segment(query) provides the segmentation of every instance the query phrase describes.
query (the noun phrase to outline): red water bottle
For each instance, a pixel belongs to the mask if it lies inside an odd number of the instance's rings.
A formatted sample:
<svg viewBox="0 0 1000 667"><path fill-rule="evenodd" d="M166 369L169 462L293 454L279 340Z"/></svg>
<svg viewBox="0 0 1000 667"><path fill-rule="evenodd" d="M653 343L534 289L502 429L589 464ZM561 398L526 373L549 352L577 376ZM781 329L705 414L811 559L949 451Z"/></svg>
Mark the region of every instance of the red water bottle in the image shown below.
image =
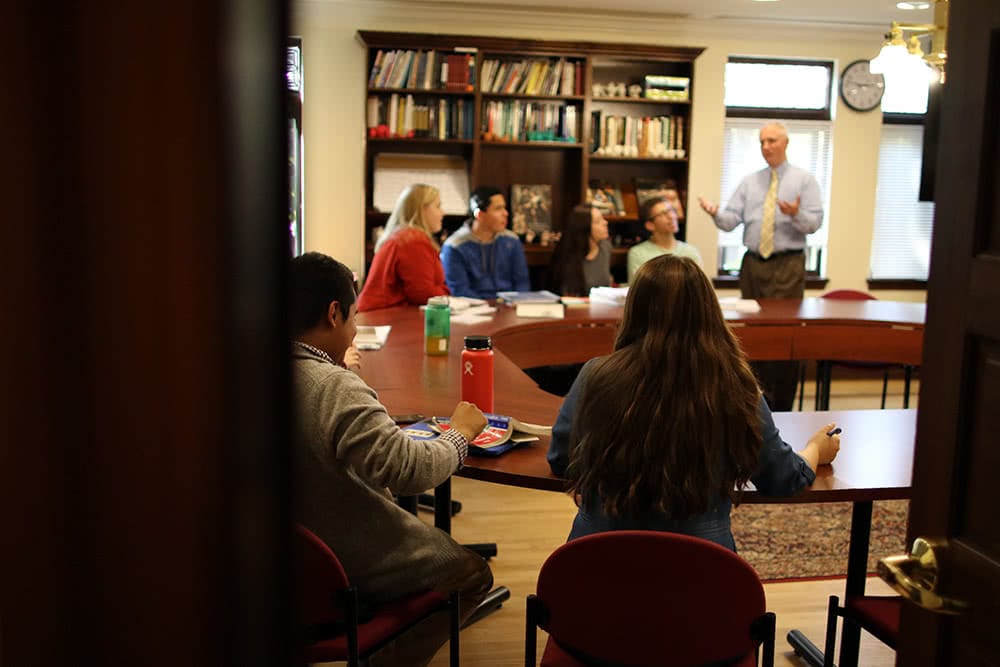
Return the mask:
<svg viewBox="0 0 1000 667"><path fill-rule="evenodd" d="M490 336L465 336L464 341L464 348L461 355L461 398L476 405L480 410L486 413L493 413L494 407L493 397L494 389L494 354L492 350L492 340Z"/></svg>

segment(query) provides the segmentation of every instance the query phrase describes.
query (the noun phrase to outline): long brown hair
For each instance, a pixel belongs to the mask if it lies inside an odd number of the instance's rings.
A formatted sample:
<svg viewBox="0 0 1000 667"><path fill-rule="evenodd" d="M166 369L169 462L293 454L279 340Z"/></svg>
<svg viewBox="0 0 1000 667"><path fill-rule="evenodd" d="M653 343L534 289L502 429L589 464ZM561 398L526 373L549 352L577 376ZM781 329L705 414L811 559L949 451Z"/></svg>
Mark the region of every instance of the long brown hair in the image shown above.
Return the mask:
<svg viewBox="0 0 1000 667"><path fill-rule="evenodd" d="M581 494L586 502L598 501L607 516L640 516L656 512L680 519L708 511L717 495L737 499L736 489L745 486L757 463L762 442L758 411L760 391L737 340L726 325L710 281L694 261L668 254L642 264L630 287L613 353L596 364L588 376L575 416L570 441L569 477L572 492Z"/></svg>
<svg viewBox="0 0 1000 667"><path fill-rule="evenodd" d="M439 190L433 186L418 183L410 186L402 191L388 220L384 231L375 246L375 253L396 232L407 227L411 227L422 230L428 237L435 248L439 247L423 217L423 207L439 197Z"/></svg>
<svg viewBox="0 0 1000 667"><path fill-rule="evenodd" d="M549 270L549 288L563 295L570 296L587 296L589 291L585 282L583 267L587 255L590 251L590 244L592 225L592 205L586 204L576 206L568 218L566 226L554 251Z"/></svg>

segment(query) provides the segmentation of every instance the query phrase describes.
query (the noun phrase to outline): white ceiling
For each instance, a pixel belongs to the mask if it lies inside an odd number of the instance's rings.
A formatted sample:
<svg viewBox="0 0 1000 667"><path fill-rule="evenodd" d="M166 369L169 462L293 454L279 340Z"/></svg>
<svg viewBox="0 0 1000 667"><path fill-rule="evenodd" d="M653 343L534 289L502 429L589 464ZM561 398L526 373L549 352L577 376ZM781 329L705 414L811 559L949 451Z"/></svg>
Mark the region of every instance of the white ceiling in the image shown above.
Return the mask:
<svg viewBox="0 0 1000 667"><path fill-rule="evenodd" d="M896 9L896 0L779 0L772 2L758 2L751 0L500 0L463 0L462 4L478 4L495 8L504 6L596 12L632 13L698 20L745 21L779 23L825 23L861 26L884 26L887 31L891 21L914 23L928 23L933 21L933 9L913 11Z"/></svg>

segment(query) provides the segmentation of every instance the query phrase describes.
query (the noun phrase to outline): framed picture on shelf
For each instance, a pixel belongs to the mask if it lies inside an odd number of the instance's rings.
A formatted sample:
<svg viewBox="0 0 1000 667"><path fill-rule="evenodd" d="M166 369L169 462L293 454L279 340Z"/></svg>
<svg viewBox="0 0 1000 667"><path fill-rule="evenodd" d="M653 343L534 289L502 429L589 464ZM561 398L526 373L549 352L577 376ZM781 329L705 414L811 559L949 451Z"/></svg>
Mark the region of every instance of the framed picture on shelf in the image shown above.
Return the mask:
<svg viewBox="0 0 1000 667"><path fill-rule="evenodd" d="M676 209L679 219L684 219L684 211L681 199L680 192L676 183L673 179L665 179L663 180L636 178L634 182L637 204L640 208L646 200L655 197L661 197L666 199Z"/></svg>
<svg viewBox="0 0 1000 667"><path fill-rule="evenodd" d="M545 235L551 234L552 224L552 201L551 184L511 184L511 195L512 231L530 242Z"/></svg>
<svg viewBox="0 0 1000 667"><path fill-rule="evenodd" d="M622 216L626 215L626 211L621 190L618 186L610 185L602 185L598 183L592 183L586 193L586 201L599 209L604 216Z"/></svg>

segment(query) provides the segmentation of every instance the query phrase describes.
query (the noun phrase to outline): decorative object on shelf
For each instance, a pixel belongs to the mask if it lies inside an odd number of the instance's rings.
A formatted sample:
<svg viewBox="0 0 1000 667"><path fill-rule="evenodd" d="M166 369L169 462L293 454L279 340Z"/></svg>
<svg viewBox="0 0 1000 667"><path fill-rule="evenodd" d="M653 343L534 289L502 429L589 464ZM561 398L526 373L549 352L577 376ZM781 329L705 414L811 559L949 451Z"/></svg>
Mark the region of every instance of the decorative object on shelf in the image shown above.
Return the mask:
<svg viewBox="0 0 1000 667"><path fill-rule="evenodd" d="M947 58L947 37L949 6L949 0L934 0L934 24L913 24L893 22L877 57L870 62L870 71L877 74L916 73L926 74L940 83L944 83ZM925 54L920 43L920 36L930 36L930 52ZM908 40L903 39L907 33L911 34Z"/></svg>
<svg viewBox="0 0 1000 667"><path fill-rule="evenodd" d="M653 197L660 197L667 200L675 209L680 220L684 219L684 211L682 203L682 196L676 182L672 179L661 180L642 178L636 178L634 181L637 205L640 209L644 202Z"/></svg>
<svg viewBox="0 0 1000 667"><path fill-rule="evenodd" d="M645 75L644 80L644 96L648 99L685 102L690 100L690 77L652 75Z"/></svg>
<svg viewBox="0 0 1000 667"><path fill-rule="evenodd" d="M606 216L624 216L626 212L620 187L612 185L602 185L595 183L587 189L586 196L586 201L602 212L601 213Z"/></svg>
<svg viewBox="0 0 1000 667"><path fill-rule="evenodd" d="M611 82L604 84L592 84L594 98L612 98L617 97L621 98L626 96L626 84L623 82Z"/></svg>
<svg viewBox="0 0 1000 667"><path fill-rule="evenodd" d="M551 234L552 220L551 216L552 196L551 185L547 184L532 185L512 184L510 197L512 218L512 231L530 242L536 239L544 243ZM530 233L531 239L527 238Z"/></svg>
<svg viewBox="0 0 1000 667"><path fill-rule="evenodd" d="M637 84L633 84L628 86L628 97L633 98L640 98L643 90L642 86Z"/></svg>
<svg viewBox="0 0 1000 667"><path fill-rule="evenodd" d="M840 94L845 104L853 110L862 112L874 110L880 106L885 89L885 80L883 75L870 73L868 60L856 60L845 67L840 77Z"/></svg>

